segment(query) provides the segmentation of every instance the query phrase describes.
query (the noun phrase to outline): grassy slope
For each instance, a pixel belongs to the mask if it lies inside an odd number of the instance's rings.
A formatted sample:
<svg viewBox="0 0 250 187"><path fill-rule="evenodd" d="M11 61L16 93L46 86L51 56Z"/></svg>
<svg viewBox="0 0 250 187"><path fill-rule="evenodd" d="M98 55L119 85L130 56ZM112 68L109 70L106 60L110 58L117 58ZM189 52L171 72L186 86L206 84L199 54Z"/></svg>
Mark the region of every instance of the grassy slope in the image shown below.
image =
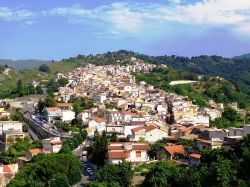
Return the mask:
<svg viewBox="0 0 250 187"><path fill-rule="evenodd" d="M72 63L64 62L56 62L58 63L49 64L48 66L50 67L51 71L49 74L38 71L38 69L34 68L30 70L21 71L17 72L18 71L13 71L8 75L1 74L0 77L0 90L11 90L15 88L17 82L20 78L24 83L28 82L27 83L33 80L39 81L44 80L49 80L53 78L55 78L57 72L67 72L71 71L77 67L76 64Z"/></svg>

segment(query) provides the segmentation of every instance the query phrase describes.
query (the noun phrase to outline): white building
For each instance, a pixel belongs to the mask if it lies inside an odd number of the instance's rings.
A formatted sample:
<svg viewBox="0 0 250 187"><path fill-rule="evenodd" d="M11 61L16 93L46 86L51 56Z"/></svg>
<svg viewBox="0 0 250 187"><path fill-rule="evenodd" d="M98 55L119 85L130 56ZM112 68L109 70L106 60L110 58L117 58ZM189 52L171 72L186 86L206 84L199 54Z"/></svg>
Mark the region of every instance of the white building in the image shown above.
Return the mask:
<svg viewBox="0 0 250 187"><path fill-rule="evenodd" d="M114 164L116 164L123 161L121 160L123 160L137 164L142 163L144 163L148 161L148 157L147 152L149 149L149 145L146 143L141 143L123 142L116 142L114 143L110 143L110 145L108 147L108 161Z"/></svg>
<svg viewBox="0 0 250 187"><path fill-rule="evenodd" d="M123 120L123 115L118 111L108 111L108 122L111 123L115 123L115 122Z"/></svg>
<svg viewBox="0 0 250 187"><path fill-rule="evenodd" d="M44 115L46 119L49 123L53 123L57 121L64 121L68 122L72 121L75 117L75 112L74 112L71 110L63 110L58 107L46 107L44 111Z"/></svg>
<svg viewBox="0 0 250 187"><path fill-rule="evenodd" d="M84 111L78 114L77 117L78 120L82 120L84 122L88 121L88 120L91 116L91 112L88 110L84 110Z"/></svg>
<svg viewBox="0 0 250 187"><path fill-rule="evenodd" d="M165 131L159 128L155 125L149 125L145 127L138 127L131 130L132 132L131 138L130 136L131 141L139 141L141 137L142 138L147 142L148 142L152 143L162 139L162 138L167 137L168 137L168 132Z"/></svg>
<svg viewBox="0 0 250 187"><path fill-rule="evenodd" d="M90 119L89 123L88 121L88 126L90 129L94 129L95 128L99 133L103 133L101 132L106 131L106 124L107 120L104 118L103 118L96 116L92 116Z"/></svg>
<svg viewBox="0 0 250 187"><path fill-rule="evenodd" d="M62 110L62 121L71 122L75 117L75 112L70 110Z"/></svg>
<svg viewBox="0 0 250 187"><path fill-rule="evenodd" d="M101 94L99 95L95 95L91 98L93 99L95 103L102 104L104 103L104 100L105 102L107 98L106 94Z"/></svg>
<svg viewBox="0 0 250 187"><path fill-rule="evenodd" d="M0 121L0 135L4 134L3 133L3 131L10 131L10 130L22 132L23 130L23 126L22 122L16 121Z"/></svg>
<svg viewBox="0 0 250 187"><path fill-rule="evenodd" d="M62 146L62 140L61 142L60 137L55 137L51 138L45 139L43 141L43 149L45 152L52 153L58 153L60 150Z"/></svg>
<svg viewBox="0 0 250 187"><path fill-rule="evenodd" d="M125 122L123 123L124 127L124 136L127 137L131 135L132 135L132 131L131 131L132 129L137 127L144 126L145 124L145 122L143 121L128 121L130 122Z"/></svg>

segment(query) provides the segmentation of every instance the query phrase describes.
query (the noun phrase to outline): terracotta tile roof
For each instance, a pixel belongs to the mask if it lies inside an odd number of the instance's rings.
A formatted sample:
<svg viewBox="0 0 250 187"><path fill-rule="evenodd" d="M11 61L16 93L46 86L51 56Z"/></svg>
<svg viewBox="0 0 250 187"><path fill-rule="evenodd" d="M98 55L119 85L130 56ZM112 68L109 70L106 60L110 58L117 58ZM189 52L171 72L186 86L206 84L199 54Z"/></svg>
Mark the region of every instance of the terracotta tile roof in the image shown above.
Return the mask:
<svg viewBox="0 0 250 187"><path fill-rule="evenodd" d="M180 139L187 140L192 140L198 138L198 135L194 134L190 134L185 136L180 137Z"/></svg>
<svg viewBox="0 0 250 187"><path fill-rule="evenodd" d="M149 148L150 148L148 144L143 144L145 145L133 145L132 148L134 150L149 150Z"/></svg>
<svg viewBox="0 0 250 187"><path fill-rule="evenodd" d="M3 172L6 173L11 173L12 172L8 165L3 165Z"/></svg>
<svg viewBox="0 0 250 187"><path fill-rule="evenodd" d="M99 123L106 122L107 122L107 119L106 118L102 118L97 116L93 116L89 119L91 119Z"/></svg>
<svg viewBox="0 0 250 187"><path fill-rule="evenodd" d="M138 114L134 113L133 113L130 111L123 111L121 112L124 116L125 115L138 116Z"/></svg>
<svg viewBox="0 0 250 187"><path fill-rule="evenodd" d="M37 149L29 149L29 151L27 151L33 155L36 155L40 153L43 153L43 149L35 148Z"/></svg>
<svg viewBox="0 0 250 187"><path fill-rule="evenodd" d="M200 159L201 158L201 154L195 153L194 154L190 154L190 157L197 159Z"/></svg>
<svg viewBox="0 0 250 187"><path fill-rule="evenodd" d="M131 130L135 132L141 131L146 129L142 126L140 126L132 129Z"/></svg>
<svg viewBox="0 0 250 187"><path fill-rule="evenodd" d="M130 154L129 152L123 151L110 151L112 152L108 152L108 158L111 159L124 159L129 158Z"/></svg>
<svg viewBox="0 0 250 187"><path fill-rule="evenodd" d="M124 145L127 144L132 144L132 150L148 150L150 148L148 144L146 143L142 143L126 142L113 142L115 143L110 143L110 145L108 147L109 152L111 150L124 150Z"/></svg>
<svg viewBox="0 0 250 187"><path fill-rule="evenodd" d="M180 132L184 133L185 132L189 132L195 129L199 129L205 127L203 125L199 125L197 126L193 126L185 128L180 130Z"/></svg>
<svg viewBox="0 0 250 187"><path fill-rule="evenodd" d="M58 111L62 110L58 107L48 107L45 109L49 112L57 111L60 110Z"/></svg>
<svg viewBox="0 0 250 187"><path fill-rule="evenodd" d="M59 107L68 107L73 106L73 103L57 103L56 106Z"/></svg>
<svg viewBox="0 0 250 187"><path fill-rule="evenodd" d="M151 131L157 128L155 125L149 125L144 129L146 129L146 133L147 132Z"/></svg>
<svg viewBox="0 0 250 187"><path fill-rule="evenodd" d="M184 155L185 153L185 149L183 145L175 145L171 146L165 146L164 148L168 153L172 155L179 154Z"/></svg>
<svg viewBox="0 0 250 187"><path fill-rule="evenodd" d="M211 141L209 140L198 138L200 139L196 139L196 141L202 143L211 144Z"/></svg>
<svg viewBox="0 0 250 187"><path fill-rule="evenodd" d="M52 146L53 145L58 145L63 143L60 141L51 141Z"/></svg>

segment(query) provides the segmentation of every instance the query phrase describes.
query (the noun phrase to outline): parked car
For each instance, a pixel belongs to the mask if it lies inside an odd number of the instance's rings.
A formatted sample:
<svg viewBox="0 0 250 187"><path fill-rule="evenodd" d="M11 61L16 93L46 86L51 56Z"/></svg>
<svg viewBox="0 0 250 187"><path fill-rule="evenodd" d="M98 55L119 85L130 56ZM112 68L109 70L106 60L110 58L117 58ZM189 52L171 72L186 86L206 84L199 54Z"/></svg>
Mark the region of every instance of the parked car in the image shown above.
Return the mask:
<svg viewBox="0 0 250 187"><path fill-rule="evenodd" d="M83 151L83 156L87 156L88 155L88 151Z"/></svg>
<svg viewBox="0 0 250 187"><path fill-rule="evenodd" d="M82 159L83 162L87 162L88 160L87 156L83 156Z"/></svg>

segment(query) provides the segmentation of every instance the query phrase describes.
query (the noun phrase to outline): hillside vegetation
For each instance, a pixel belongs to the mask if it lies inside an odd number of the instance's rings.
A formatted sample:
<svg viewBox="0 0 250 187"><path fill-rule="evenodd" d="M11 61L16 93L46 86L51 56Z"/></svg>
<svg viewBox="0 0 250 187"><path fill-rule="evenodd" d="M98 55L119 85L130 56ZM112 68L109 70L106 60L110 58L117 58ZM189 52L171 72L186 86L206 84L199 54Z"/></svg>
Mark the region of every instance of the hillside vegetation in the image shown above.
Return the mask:
<svg viewBox="0 0 250 187"><path fill-rule="evenodd" d="M236 89L249 95L250 95L250 59L247 54L242 57L238 58L225 58L218 56L208 56L204 55L190 58L177 56L165 56L151 57L144 55L137 55L142 59L150 63L161 64L167 64L180 69L195 73L202 74L210 76L220 76L230 81L236 85Z"/></svg>
<svg viewBox="0 0 250 187"><path fill-rule="evenodd" d="M144 81L151 85L169 92L173 92L183 96L187 96L188 99L193 101L200 106L206 106L206 102L210 99L212 99L217 102L226 104L232 102L236 101L241 108L249 108L250 101L247 95L243 93L237 92L235 86L231 83L223 79L219 79L211 77L203 76L202 77L197 74L181 70L176 69L169 67L166 71L162 68L154 68L151 73L134 73L137 81ZM168 84L171 82L176 80L191 80L198 81L197 83L177 85L172 86Z"/></svg>
<svg viewBox="0 0 250 187"><path fill-rule="evenodd" d="M36 68L17 72L18 71L11 71L9 75L0 74L0 86L1 92L0 97L2 98L10 96L14 89L16 89L16 83L20 78L24 84L30 82L31 80L35 80L39 81L44 80L48 81L54 78L57 72L67 72L79 67L84 66L90 63L95 65L122 64L126 64L131 63L131 57L135 57L142 60L147 63L162 64L167 64L177 69L176 70L167 75L168 77L164 76L163 73L155 72L158 76L152 75L147 75L150 82L157 78L158 79L157 86L178 93L189 96L191 100L195 99L199 104L204 104L204 101L211 98L219 102L225 102L238 101L241 107L246 107L247 103L246 102L250 94L250 66L249 59L245 57L231 59L215 56L202 56L189 58L176 56L160 56L156 57L144 55L125 50L121 50L116 52L108 52L103 54L91 55L86 55L88 56L81 55L60 61L47 64L49 71L45 72L40 71ZM169 81L174 80L188 79L193 80L197 79L198 74L200 75L215 76L220 76L230 81L218 82L208 80L199 84L185 85L180 85L173 87L167 87ZM181 74L177 68L178 69L183 70ZM196 97L193 96L195 93ZM136 75L140 77L141 75Z"/></svg>
<svg viewBox="0 0 250 187"><path fill-rule="evenodd" d="M4 59L0 59L0 65L4 66L5 65L6 65L15 69L19 71L20 70L30 69L34 68L38 68L41 64L45 64L52 63L52 61L35 60L31 59L25 60L12 60Z"/></svg>

